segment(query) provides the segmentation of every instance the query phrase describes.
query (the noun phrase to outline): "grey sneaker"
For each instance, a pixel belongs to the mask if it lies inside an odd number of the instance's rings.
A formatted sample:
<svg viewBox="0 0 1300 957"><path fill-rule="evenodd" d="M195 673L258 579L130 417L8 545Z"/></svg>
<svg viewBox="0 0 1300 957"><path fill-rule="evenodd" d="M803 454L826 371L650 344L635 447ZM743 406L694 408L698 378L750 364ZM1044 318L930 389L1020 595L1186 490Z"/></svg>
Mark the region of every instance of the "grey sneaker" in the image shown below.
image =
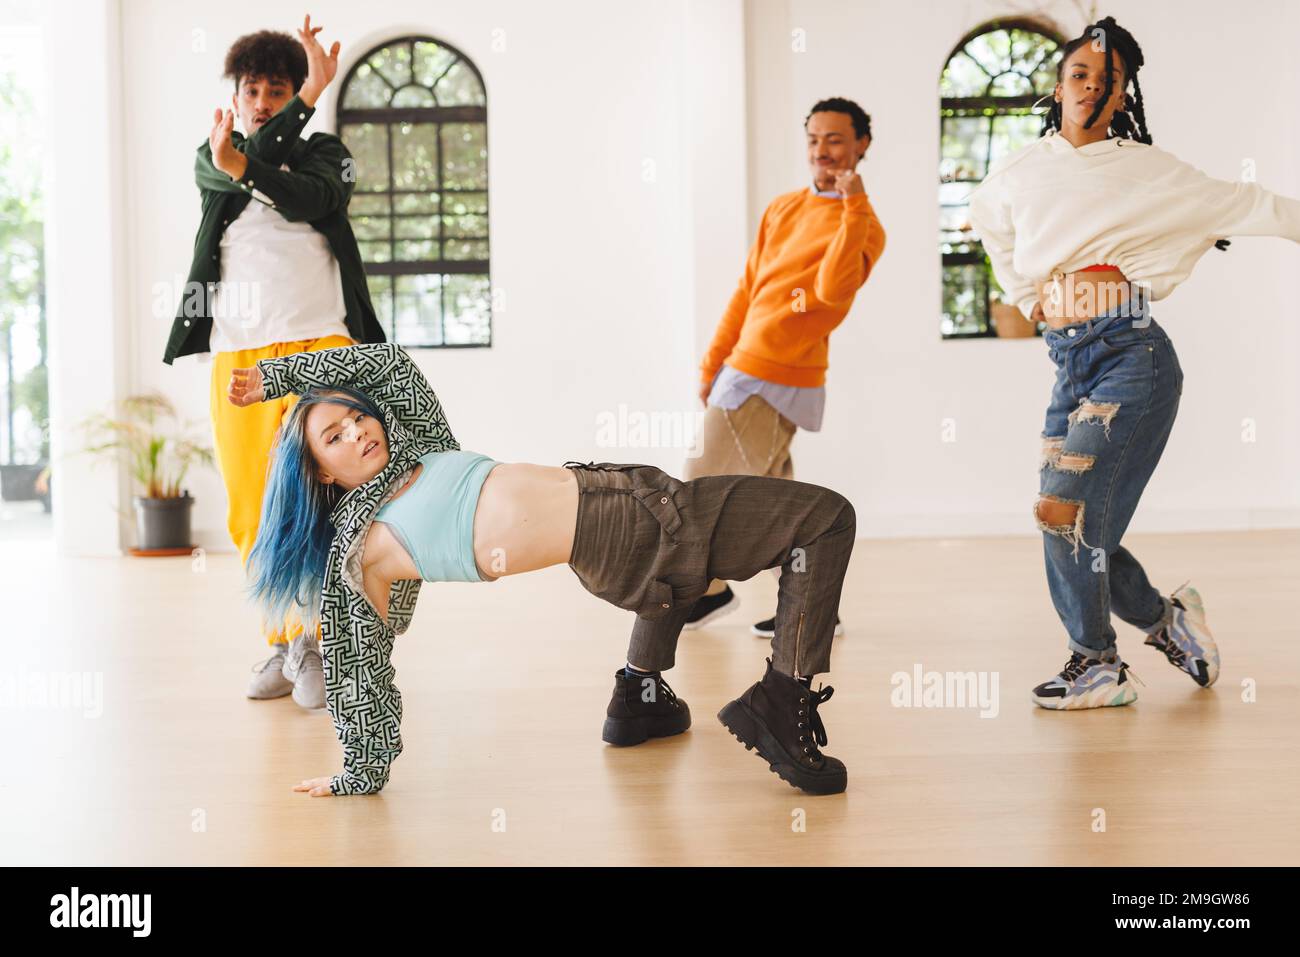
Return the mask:
<svg viewBox="0 0 1300 957"><path fill-rule="evenodd" d="M254 666L246 696L251 699L270 699L284 696L293 690L293 682L286 679L282 671L289 645L285 644L274 644L272 656Z"/></svg>
<svg viewBox="0 0 1300 957"><path fill-rule="evenodd" d="M292 683L293 700L300 706L307 709L325 708L325 694L322 662L315 635L300 634L291 642L283 667L283 677Z"/></svg>
<svg viewBox="0 0 1300 957"><path fill-rule="evenodd" d="M1145 643L1159 649L1175 667L1189 674L1200 687L1209 687L1217 680L1220 670L1220 657L1217 645L1207 625L1203 602L1197 590L1186 583L1172 594L1173 613L1171 622L1165 629L1146 638Z"/></svg>

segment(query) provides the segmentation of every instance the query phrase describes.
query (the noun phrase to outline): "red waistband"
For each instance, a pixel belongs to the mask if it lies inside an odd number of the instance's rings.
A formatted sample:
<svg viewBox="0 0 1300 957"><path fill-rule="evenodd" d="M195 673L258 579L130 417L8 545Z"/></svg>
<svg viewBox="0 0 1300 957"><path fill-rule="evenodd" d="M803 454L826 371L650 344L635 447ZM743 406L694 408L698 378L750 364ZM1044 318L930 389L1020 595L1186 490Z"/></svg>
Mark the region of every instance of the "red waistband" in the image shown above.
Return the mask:
<svg viewBox="0 0 1300 957"><path fill-rule="evenodd" d="M1114 270L1118 267L1108 264L1094 264L1077 271L1095 271Z"/></svg>

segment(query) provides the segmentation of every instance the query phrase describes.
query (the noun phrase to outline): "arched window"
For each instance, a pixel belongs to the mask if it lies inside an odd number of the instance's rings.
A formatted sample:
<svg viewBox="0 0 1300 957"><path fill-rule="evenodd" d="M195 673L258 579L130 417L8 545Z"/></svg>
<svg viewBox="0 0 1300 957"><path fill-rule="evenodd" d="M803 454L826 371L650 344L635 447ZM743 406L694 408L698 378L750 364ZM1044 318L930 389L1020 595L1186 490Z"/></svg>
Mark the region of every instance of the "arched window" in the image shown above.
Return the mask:
<svg viewBox="0 0 1300 957"><path fill-rule="evenodd" d="M1040 133L1042 117L1031 113L1033 103L1054 90L1061 38L1037 23L1022 20L989 22L966 35L949 55L940 78L940 118L941 152L939 173L940 245L943 279L943 295L940 331L944 339L994 335L1000 291L980 242L971 233L967 202L970 191L984 178L991 164L1033 141Z"/></svg>
<svg viewBox="0 0 1300 957"><path fill-rule="evenodd" d="M410 347L486 346L491 344L491 302L489 272L486 104L483 80L474 64L455 48L427 36L409 36L384 43L361 58L344 77L338 101L337 128L355 161L356 184L349 211L361 253L375 310L391 341Z"/></svg>

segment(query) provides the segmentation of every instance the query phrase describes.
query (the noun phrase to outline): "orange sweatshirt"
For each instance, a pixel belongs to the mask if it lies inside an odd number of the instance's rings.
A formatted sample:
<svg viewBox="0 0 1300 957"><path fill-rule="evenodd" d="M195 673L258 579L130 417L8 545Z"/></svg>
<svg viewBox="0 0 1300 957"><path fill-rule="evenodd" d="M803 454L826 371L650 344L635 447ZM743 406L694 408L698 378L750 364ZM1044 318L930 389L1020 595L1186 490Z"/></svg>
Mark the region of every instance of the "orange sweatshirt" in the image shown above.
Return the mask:
<svg viewBox="0 0 1300 957"><path fill-rule="evenodd" d="M818 196L807 188L777 197L765 211L741 281L727 307L701 365L703 382L710 383L724 362L742 372L778 384L805 387L824 385L830 334L845 317L858 290L883 252L886 237L865 193L838 198Z"/></svg>

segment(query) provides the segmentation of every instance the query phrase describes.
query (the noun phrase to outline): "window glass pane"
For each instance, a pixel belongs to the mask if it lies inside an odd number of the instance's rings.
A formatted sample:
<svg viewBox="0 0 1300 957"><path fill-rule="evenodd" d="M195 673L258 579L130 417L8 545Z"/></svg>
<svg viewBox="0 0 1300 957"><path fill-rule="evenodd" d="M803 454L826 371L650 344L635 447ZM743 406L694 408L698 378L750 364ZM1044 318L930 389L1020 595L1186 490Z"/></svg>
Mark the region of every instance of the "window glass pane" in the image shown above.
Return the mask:
<svg viewBox="0 0 1300 957"><path fill-rule="evenodd" d="M966 54L959 52L948 63L941 77L941 95L947 97L971 97L984 95L991 78L972 60Z"/></svg>
<svg viewBox="0 0 1300 957"><path fill-rule="evenodd" d="M941 329L945 335L971 334L987 331L987 322L984 314L986 307L986 294L983 266L969 265L943 266L943 308L941 320Z"/></svg>
<svg viewBox="0 0 1300 957"><path fill-rule="evenodd" d="M437 105L433 95L427 88L419 86L409 85L400 89L394 94L391 104L393 108L422 107L432 107Z"/></svg>
<svg viewBox="0 0 1300 957"><path fill-rule="evenodd" d="M356 178L355 193L374 191L385 191L389 189L388 146L388 128L385 124L364 123L360 124L343 124L340 135L352 156Z"/></svg>
<svg viewBox="0 0 1300 957"><path fill-rule="evenodd" d="M350 221L355 236L359 242L366 241L387 241L390 234L390 218L386 216L377 216L363 215L359 216L354 212L350 212Z"/></svg>
<svg viewBox="0 0 1300 957"><path fill-rule="evenodd" d="M941 154L941 180L950 182L956 180L981 180L986 173L989 121L986 116L971 117L945 117L942 121Z"/></svg>
<svg viewBox="0 0 1300 957"><path fill-rule="evenodd" d="M347 83L342 104L343 109L377 108L387 106L391 98L392 90L368 63L362 63Z"/></svg>
<svg viewBox="0 0 1300 957"><path fill-rule="evenodd" d="M484 105L484 96L482 86L477 75L461 60L451 67L434 89L439 105Z"/></svg>
<svg viewBox="0 0 1300 957"><path fill-rule="evenodd" d="M1018 73L1026 76L1030 75L1041 60L1049 59L1048 52L1054 45L1045 36L1013 28L1009 33L1011 52L1011 68Z"/></svg>
<svg viewBox="0 0 1300 957"><path fill-rule="evenodd" d="M1000 74L993 82L990 91L991 95L1004 96L1015 96L1031 94L1033 90L1031 83L1026 77L1014 72Z"/></svg>
<svg viewBox="0 0 1300 957"><path fill-rule="evenodd" d="M360 215L387 215L390 210L390 198L386 195L365 195L354 192L349 204L349 215L353 216Z"/></svg>
<svg viewBox="0 0 1300 957"><path fill-rule="evenodd" d="M385 263L391 261L391 247L387 241L379 242L359 241L358 245L363 261L370 263Z"/></svg>
<svg viewBox="0 0 1300 957"><path fill-rule="evenodd" d="M438 224L436 216L400 216L395 219L395 236L399 239L437 239Z"/></svg>
<svg viewBox="0 0 1300 957"><path fill-rule="evenodd" d="M1009 67L1010 42L1005 30L994 30L977 36L967 43L964 49L990 76L995 76Z"/></svg>
<svg viewBox="0 0 1300 957"><path fill-rule="evenodd" d="M428 123L394 123L393 142L394 185L396 189L430 191L437 189L437 125Z"/></svg>
<svg viewBox="0 0 1300 957"><path fill-rule="evenodd" d="M439 209L439 194L435 192L424 192L420 193L399 194L394 197L394 211L400 213L436 214Z"/></svg>
<svg viewBox="0 0 1300 957"><path fill-rule="evenodd" d="M1042 127L1042 117L1029 115L1000 115L992 118L992 154L989 162L995 163L1002 158L1022 148L1038 138Z"/></svg>
<svg viewBox="0 0 1300 957"><path fill-rule="evenodd" d="M479 215L467 215L463 216L443 216L443 222L444 236L450 238L485 238L487 234L487 220L485 216Z"/></svg>
<svg viewBox="0 0 1300 957"><path fill-rule="evenodd" d="M383 48L370 56L367 61L393 88L400 88L412 81L410 44L404 42Z"/></svg>
<svg viewBox="0 0 1300 957"><path fill-rule="evenodd" d="M1034 72L1032 76L1035 94L1041 97L1054 91L1056 80L1055 64L1059 60L1059 56L1053 54L1044 65Z"/></svg>
<svg viewBox="0 0 1300 957"><path fill-rule="evenodd" d="M456 55L435 43L424 41L415 43L415 58L414 65L415 81L426 87L431 87L456 59Z"/></svg>
<svg viewBox="0 0 1300 957"><path fill-rule="evenodd" d="M447 192L445 200L445 208L448 213L463 214L469 213L487 215L487 192Z"/></svg>
<svg viewBox="0 0 1300 957"><path fill-rule="evenodd" d="M443 277L438 275L396 276L395 313L395 339L404 345L415 346L442 345L442 323L441 306Z"/></svg>
<svg viewBox="0 0 1300 957"><path fill-rule="evenodd" d="M436 239L428 240L402 240L395 243L397 260L405 262L417 262L434 260L438 258L437 248L438 244Z"/></svg>
<svg viewBox="0 0 1300 957"><path fill-rule="evenodd" d="M490 294L488 276L463 274L445 276L447 314L445 318L447 343L486 343L490 341L489 327L490 313Z"/></svg>
<svg viewBox="0 0 1300 957"><path fill-rule="evenodd" d="M455 189L482 189L486 187L486 164L485 123L448 123L442 127L443 161L443 182L447 187Z"/></svg>
<svg viewBox="0 0 1300 957"><path fill-rule="evenodd" d="M444 257L449 260L488 260L488 244L486 240L471 240L449 239L444 242Z"/></svg>

